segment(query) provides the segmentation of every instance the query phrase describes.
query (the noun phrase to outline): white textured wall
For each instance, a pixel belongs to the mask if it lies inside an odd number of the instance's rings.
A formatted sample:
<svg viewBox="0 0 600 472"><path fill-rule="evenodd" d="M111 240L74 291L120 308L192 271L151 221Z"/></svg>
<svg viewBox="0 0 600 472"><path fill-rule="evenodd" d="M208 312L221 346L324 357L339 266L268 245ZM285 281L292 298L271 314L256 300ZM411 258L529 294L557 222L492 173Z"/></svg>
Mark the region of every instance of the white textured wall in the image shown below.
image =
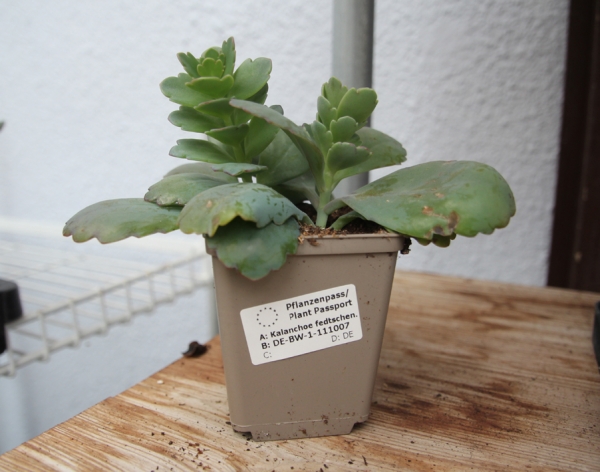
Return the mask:
<svg viewBox="0 0 600 472"><path fill-rule="evenodd" d="M331 69L331 4L320 0L256 1L229 0L211 1L43 1L23 0L2 5L0 17L0 119L7 122L0 135L0 217L15 217L47 223L62 223L85 205L104 199L143 195L149 186L182 161L168 156L170 147L185 134L167 122L168 113L178 107L162 95L157 84L182 70L175 56L178 51L192 51L195 55L233 35L236 40L238 61L263 56L274 59L269 103L280 103L291 118L300 121L313 119L315 100ZM184 297L177 304L160 308L154 316L137 319L131 326L115 327L107 337L95 337L77 349L62 350L45 364L36 363L21 370L15 379L0 378L0 453L141 380L176 359L193 338L203 343L215 334L214 322L202 318L210 301L203 289L193 297ZM56 236L66 243L57 227Z"/></svg>
<svg viewBox="0 0 600 472"><path fill-rule="evenodd" d="M203 1L63 1L22 0L3 5L0 17L0 118L7 122L0 136L0 215L63 222L84 206L99 200L129 196L140 196L168 170L183 162L167 155L170 147L185 134L167 122L168 113L178 107L163 96L157 85L165 78L183 71L175 56L178 51L190 51L197 54L233 35L236 40L238 64L245 59L263 56L274 59L269 103L280 103L292 119L307 120L314 116L313 107L322 82L327 78L331 68L331 4L321 1L243 1L237 0Z"/></svg>
<svg viewBox="0 0 600 472"><path fill-rule="evenodd" d="M180 161L167 155L171 144L184 134L165 120L174 107L158 90L158 82L179 70L174 53L184 49L197 53L231 35L236 36L239 58L269 56L274 62L269 103L281 103L289 116L298 121L313 120L316 95L331 69L331 3L322 1L120 2L47 2L27 0L6 6L1 17L0 114L8 122L0 137L0 215L62 222L83 206L102 199L142 195L147 187ZM453 0L377 0L376 9L374 85L381 99L372 124L402 140L409 152L408 165L436 159L475 159L491 164L504 174L515 191L518 211L509 228L489 237L455 241L450 249L416 247L401 265L407 268L540 285L545 282L552 213L561 106L568 0Z"/></svg>
<svg viewBox="0 0 600 472"><path fill-rule="evenodd" d="M503 174L513 189L517 204L517 213L508 227L489 236L479 235L473 239L457 238L448 249L415 245L410 255L401 259L399 267L480 278L538 285L545 285L550 241L561 117L562 93L568 10L568 0L376 0L374 87L378 91L380 102L374 114L373 126L395 136L408 150L408 165L434 160L456 159L481 161L493 166Z"/></svg>
<svg viewBox="0 0 600 472"><path fill-rule="evenodd" d="M321 83L328 78L331 67L332 4L324 0L255 0L119 2L21 0L4 4L0 18L0 118L8 122L0 135L0 216L61 223L87 204L103 199L142 195L150 184L181 161L168 157L168 150L183 133L165 120L174 107L159 91L158 82L180 70L174 53L189 50L196 54L234 34L239 58L266 56L274 60L269 103L280 103L294 121L312 121ZM560 120L568 0L376 0L374 85L381 99L372 124L406 144L410 164L439 159L476 159L494 165L513 186L519 211L509 227L489 237L456 240L449 249L415 247L410 256L401 258L401 267L531 284L543 284L546 276ZM49 361L44 375L64 385L64 390L30 380L35 375L21 374L12 388L23 391L28 401L22 411L43 412L56 407L51 401L44 403L43 391L53 392L50 401L64 395L62 418L98 400L86 390L98 379L86 363L98 355L85 356L81 350L64 352L68 361ZM114 343L144 337L142 323L103 340L106 350ZM41 420L28 425L24 434L34 434L59 419L40 413ZM119 387L112 384L101 396L113 394ZM132 341L131 351L139 350L142 342Z"/></svg>

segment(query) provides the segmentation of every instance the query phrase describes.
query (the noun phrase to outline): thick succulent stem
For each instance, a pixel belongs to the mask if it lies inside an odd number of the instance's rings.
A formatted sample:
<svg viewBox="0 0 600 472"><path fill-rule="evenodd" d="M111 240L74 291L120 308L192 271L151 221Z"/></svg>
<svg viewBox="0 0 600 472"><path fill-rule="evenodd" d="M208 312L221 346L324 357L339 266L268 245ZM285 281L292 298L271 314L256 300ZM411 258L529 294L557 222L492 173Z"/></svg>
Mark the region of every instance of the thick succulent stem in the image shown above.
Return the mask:
<svg viewBox="0 0 600 472"><path fill-rule="evenodd" d="M241 162L239 163L248 162L246 156L243 149L242 149L241 145L235 145L237 146L233 146L233 149L236 162Z"/></svg>
<svg viewBox="0 0 600 472"><path fill-rule="evenodd" d="M331 190L323 192L319 196L319 202L317 210L317 214L316 225L322 228L325 228L327 223L328 215L324 210L325 207L331 200L332 191Z"/></svg>

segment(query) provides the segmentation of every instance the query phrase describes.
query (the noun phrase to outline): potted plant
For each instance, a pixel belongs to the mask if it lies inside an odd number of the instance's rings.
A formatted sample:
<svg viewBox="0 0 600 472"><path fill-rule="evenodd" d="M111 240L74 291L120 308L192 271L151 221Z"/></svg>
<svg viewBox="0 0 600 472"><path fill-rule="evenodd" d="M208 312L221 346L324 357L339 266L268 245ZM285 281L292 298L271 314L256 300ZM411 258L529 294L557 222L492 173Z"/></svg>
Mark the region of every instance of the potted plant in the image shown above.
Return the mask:
<svg viewBox="0 0 600 472"><path fill-rule="evenodd" d="M103 243L179 229L185 233L204 235L208 252L212 255L231 421L234 430L250 432L255 439L279 439L349 433L355 423L367 420L398 251L406 253L411 237L421 243L446 247L456 235L473 236L506 226L516 209L511 189L498 172L483 163L460 161L429 162L393 172L347 196L335 198L333 192L340 181L355 174L402 163L407 155L401 144L390 136L365 126L378 101L372 88L349 89L334 78L325 83L317 100L317 117L313 123L298 126L284 116L280 106L265 106L272 61L265 58L244 61L236 70L234 41L231 37L220 46L207 49L199 58L190 53L177 55L185 71L160 83L163 94L181 107L169 115L169 121L183 130L207 135L207 139L181 139L169 154L195 162L179 166L149 188L144 198L104 201L83 209L67 222L63 233L78 242L96 238ZM368 226L370 234L346 234Z"/></svg>

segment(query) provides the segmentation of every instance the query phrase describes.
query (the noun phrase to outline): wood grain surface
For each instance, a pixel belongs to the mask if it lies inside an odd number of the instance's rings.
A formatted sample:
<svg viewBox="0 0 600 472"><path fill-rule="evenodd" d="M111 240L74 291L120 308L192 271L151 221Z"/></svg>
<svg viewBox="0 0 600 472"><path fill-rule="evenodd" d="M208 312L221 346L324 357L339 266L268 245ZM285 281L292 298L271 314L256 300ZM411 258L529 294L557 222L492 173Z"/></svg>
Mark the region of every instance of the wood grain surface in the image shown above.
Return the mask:
<svg viewBox="0 0 600 472"><path fill-rule="evenodd" d="M600 294L510 285L398 271L395 280L370 421L355 427L351 435L286 441L256 442L232 430L228 423L228 410L218 337L210 343L209 353L195 359L182 359L116 397L108 399L0 457L0 471L91 470L148 471L210 470L223 471L293 471L466 470L516 470L539 471L564 470L600 470L600 378L591 343L593 306Z"/></svg>

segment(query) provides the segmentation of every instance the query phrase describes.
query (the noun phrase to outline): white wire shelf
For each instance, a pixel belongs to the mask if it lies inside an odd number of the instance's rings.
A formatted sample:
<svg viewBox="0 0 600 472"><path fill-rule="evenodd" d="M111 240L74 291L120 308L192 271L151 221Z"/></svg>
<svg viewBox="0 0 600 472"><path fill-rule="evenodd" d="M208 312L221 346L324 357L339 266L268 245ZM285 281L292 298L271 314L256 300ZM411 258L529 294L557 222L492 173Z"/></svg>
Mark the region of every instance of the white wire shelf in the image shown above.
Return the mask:
<svg viewBox="0 0 600 472"><path fill-rule="evenodd" d="M24 313L23 317L6 325L7 349L0 357L0 376L14 376L17 369L35 361L48 359L52 352L65 347L77 347L84 338L106 332L111 325L130 321L135 315L152 311L157 305L174 301L178 296L190 293L203 286L212 286L212 273L209 256L205 253L199 237L192 244L164 236L158 241L148 243L144 240L124 241L113 246L78 245L59 236L61 232L32 230L33 226L12 224L0 219L0 278L14 281L18 284Z"/></svg>

